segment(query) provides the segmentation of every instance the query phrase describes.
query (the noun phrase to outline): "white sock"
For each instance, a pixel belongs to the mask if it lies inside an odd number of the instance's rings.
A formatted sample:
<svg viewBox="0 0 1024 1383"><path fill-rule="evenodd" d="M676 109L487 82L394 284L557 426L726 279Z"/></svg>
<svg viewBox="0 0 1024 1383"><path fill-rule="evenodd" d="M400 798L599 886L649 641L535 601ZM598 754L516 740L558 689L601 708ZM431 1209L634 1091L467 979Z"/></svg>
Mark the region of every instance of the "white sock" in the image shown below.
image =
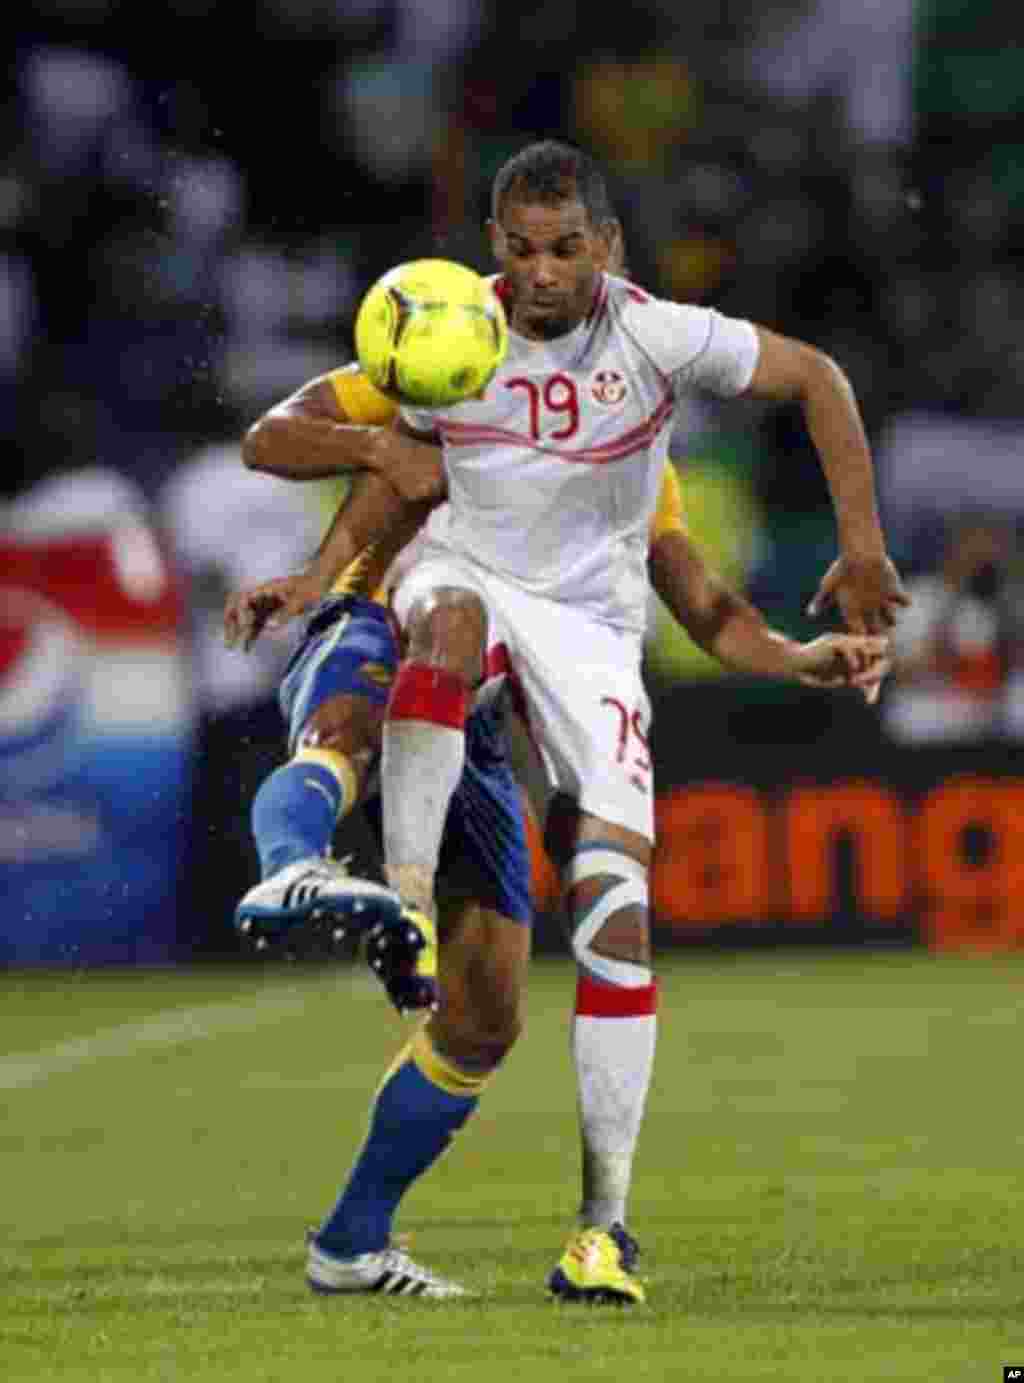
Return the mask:
<svg viewBox="0 0 1024 1383"><path fill-rule="evenodd" d="M625 1223L634 1154L643 1117L652 1072L656 1038L656 984L634 989L600 984L582 975L578 982L576 1012L573 1019L572 1050L576 1070L583 1157L583 1192L580 1214L581 1224L606 1228L615 1223Z"/></svg>
<svg viewBox="0 0 1024 1383"><path fill-rule="evenodd" d="M449 802L462 774L465 756L464 718L468 693L453 675L409 663L400 670L383 728L381 774L383 837L388 881L409 901L426 910L432 906L433 886Z"/></svg>

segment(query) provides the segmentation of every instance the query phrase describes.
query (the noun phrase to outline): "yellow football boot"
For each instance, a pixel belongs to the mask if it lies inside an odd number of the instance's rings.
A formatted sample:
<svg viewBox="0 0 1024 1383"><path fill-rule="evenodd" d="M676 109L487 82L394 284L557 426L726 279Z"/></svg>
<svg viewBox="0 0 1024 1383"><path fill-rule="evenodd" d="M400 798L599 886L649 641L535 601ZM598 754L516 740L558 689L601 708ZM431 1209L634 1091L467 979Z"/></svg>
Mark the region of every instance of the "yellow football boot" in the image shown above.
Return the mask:
<svg viewBox="0 0 1024 1383"><path fill-rule="evenodd" d="M435 923L428 915L408 904L403 904L397 918L379 922L368 930L366 937L366 960L383 984L392 1002L401 1014L414 1010L437 1009L439 994L437 976L437 936Z"/></svg>
<svg viewBox="0 0 1024 1383"><path fill-rule="evenodd" d="M556 1298L568 1301L587 1301L599 1303L640 1304L646 1301L644 1289L633 1271L639 1252L638 1244L618 1223L608 1229L586 1228L578 1230L571 1235L565 1250L548 1281L549 1292Z"/></svg>

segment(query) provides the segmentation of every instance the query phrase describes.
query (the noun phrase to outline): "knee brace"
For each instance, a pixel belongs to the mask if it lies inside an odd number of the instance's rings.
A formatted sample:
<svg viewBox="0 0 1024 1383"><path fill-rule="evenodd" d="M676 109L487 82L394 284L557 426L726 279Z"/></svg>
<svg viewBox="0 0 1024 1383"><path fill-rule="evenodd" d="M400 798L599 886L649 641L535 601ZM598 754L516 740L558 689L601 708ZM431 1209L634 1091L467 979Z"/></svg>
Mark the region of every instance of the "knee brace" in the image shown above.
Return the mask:
<svg viewBox="0 0 1024 1383"><path fill-rule="evenodd" d="M578 849L570 859L565 878L566 887L570 888L586 880L599 876L608 880L602 892L589 905L576 924L571 939L572 950L577 963L584 972L605 983L627 988L635 988L651 985L651 969L645 964L606 957L593 951L593 944L605 923L617 912L629 906L648 907L647 867L614 846L601 845Z"/></svg>

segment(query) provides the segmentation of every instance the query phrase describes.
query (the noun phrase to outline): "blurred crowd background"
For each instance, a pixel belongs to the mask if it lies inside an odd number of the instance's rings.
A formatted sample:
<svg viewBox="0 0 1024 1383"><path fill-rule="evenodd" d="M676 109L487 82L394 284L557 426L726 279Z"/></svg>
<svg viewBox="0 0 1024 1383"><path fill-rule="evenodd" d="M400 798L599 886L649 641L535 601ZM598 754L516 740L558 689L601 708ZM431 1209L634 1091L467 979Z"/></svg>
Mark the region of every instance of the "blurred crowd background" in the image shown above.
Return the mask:
<svg viewBox="0 0 1024 1383"><path fill-rule="evenodd" d="M998 0L635 0L626 8L537 0L256 0L243 10L212 0L170 0L155 9L119 0L36 0L15 31L13 84L0 111L0 491L11 531L68 530L124 513L144 515L166 541L183 577L203 771L238 817L243 840L245 796L282 749L272 694L288 641L246 658L222 649L217 621L227 588L293 568L315 544L333 495L245 473L237 443L247 424L309 377L350 358L353 314L368 283L395 261L438 252L489 267L482 230L490 176L526 140L555 134L579 141L605 163L624 226L632 276L665 296L713 305L824 347L850 374L875 447L886 530L917 600L897 639L897 667L879 717L849 706L860 732L907 744L1019 740L1024 734L1024 464L1024 24ZM803 608L836 548L827 491L797 415L740 403L699 413L674 441L692 528L718 562L782 628L807 635ZM720 677L653 605L650 671L654 691ZM775 706L768 734L805 741L822 729L798 693L746 686L743 697Z"/></svg>

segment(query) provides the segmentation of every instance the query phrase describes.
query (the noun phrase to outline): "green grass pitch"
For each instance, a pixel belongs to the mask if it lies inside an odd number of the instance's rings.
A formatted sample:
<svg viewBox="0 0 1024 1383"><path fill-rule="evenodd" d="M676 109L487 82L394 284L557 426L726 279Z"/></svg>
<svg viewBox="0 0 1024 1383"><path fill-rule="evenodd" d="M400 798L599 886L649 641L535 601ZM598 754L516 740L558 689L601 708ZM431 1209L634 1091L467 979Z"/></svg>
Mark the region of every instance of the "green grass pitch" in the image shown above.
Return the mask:
<svg viewBox="0 0 1024 1383"><path fill-rule="evenodd" d="M408 1196L398 1228L424 1262L479 1289L479 1298L461 1303L313 1298L303 1285L302 1231L329 1207L363 1131L367 1101L402 1032L373 981L350 970L225 968L150 974L1 975L0 1379L96 1383L271 1383L611 1380L1000 1380L1004 1363L1024 1363L1024 1117L1021 1092L1024 957L938 957L920 953L778 952L663 956L659 1058L636 1173L630 1226L641 1240L650 1304L634 1311L552 1306L542 1286L570 1225L578 1189L578 1155L567 1029L574 979L566 961L539 960L532 971L526 1035L448 1155Z"/></svg>

